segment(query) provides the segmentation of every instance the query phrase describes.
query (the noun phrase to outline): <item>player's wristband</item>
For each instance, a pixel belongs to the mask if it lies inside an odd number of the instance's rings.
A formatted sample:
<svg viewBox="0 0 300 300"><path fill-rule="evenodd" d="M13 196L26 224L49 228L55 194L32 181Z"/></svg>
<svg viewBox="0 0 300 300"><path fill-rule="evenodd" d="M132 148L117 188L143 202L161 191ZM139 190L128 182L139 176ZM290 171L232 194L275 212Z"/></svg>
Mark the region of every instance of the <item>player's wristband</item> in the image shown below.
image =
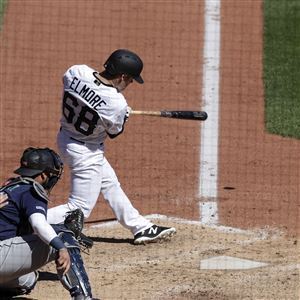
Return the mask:
<svg viewBox="0 0 300 300"><path fill-rule="evenodd" d="M50 242L50 245L57 250L59 250L63 248L66 248L64 244L60 238L56 236L57 237L53 238Z"/></svg>

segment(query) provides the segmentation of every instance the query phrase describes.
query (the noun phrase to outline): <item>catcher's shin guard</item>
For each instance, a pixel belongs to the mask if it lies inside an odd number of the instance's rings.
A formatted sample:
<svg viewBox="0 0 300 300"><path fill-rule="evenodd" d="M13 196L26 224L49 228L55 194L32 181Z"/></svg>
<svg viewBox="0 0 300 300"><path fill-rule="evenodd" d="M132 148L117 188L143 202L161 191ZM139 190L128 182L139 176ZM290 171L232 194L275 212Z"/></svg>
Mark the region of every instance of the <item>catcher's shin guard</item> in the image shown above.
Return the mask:
<svg viewBox="0 0 300 300"><path fill-rule="evenodd" d="M70 255L71 261L71 266L67 274L62 276L60 280L65 288L70 292L72 299L91 299L92 296L90 283L89 282L88 276L85 269L82 258L80 254L80 248L77 242L72 233L66 232L61 232L59 235L68 249Z"/></svg>

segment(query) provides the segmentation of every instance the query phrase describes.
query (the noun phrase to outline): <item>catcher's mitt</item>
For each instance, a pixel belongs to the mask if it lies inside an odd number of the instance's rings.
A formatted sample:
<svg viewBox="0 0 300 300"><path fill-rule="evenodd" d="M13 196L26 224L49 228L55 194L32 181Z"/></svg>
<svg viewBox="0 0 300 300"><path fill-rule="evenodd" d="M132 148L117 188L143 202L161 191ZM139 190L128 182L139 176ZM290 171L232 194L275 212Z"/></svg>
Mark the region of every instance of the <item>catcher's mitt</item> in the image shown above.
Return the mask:
<svg viewBox="0 0 300 300"><path fill-rule="evenodd" d="M74 233L75 237L82 246L86 248L91 248L93 245L93 241L82 233L82 231L84 223L84 217L83 212L79 209L78 209L71 211L67 212L67 214L64 223L65 227L72 231Z"/></svg>
<svg viewBox="0 0 300 300"><path fill-rule="evenodd" d="M77 238L80 236L80 235L82 231L84 223L84 217L83 212L79 209L78 209L71 211L67 212L67 214L64 223L65 226L74 233L76 239Z"/></svg>

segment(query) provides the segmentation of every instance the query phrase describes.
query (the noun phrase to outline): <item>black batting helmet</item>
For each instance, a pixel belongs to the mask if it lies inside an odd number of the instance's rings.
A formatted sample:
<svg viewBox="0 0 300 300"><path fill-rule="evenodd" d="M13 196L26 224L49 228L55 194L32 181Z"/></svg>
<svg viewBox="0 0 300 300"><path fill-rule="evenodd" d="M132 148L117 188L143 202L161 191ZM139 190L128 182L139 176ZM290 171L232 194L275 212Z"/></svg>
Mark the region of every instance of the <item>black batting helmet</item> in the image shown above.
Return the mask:
<svg viewBox="0 0 300 300"><path fill-rule="evenodd" d="M138 55L131 51L126 49L119 49L115 51L114 51L107 60L104 65L104 67L109 74L112 75L126 74L132 76L137 82L141 84L145 82L144 81L141 76L140 74L142 71L143 67L143 63L141 59Z"/></svg>
<svg viewBox="0 0 300 300"><path fill-rule="evenodd" d="M30 147L25 149L22 156L20 160L20 167L13 172L17 174L26 177L34 177L44 172L48 175L48 180L43 185L45 189L51 190L52 188L57 182L61 176L63 171L63 163L60 158L58 154L54 151L48 148L36 148Z"/></svg>

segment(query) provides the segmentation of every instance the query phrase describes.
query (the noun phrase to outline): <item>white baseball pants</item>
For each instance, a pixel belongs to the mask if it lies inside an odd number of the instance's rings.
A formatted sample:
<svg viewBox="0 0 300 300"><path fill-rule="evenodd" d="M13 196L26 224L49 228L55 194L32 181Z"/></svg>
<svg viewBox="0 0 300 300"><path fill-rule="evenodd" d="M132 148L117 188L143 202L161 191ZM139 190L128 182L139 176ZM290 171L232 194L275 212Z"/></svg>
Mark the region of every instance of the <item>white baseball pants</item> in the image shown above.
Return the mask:
<svg viewBox="0 0 300 300"><path fill-rule="evenodd" d="M117 219L123 226L131 231L133 235L152 226L151 222L139 214L139 213L133 206L121 187L115 172L107 160L104 156L103 146L83 143L75 140L70 137L62 130L58 133L57 140L60 154L65 164L69 167L71 175L71 189L68 201L66 204L51 208L48 211L47 219L50 224L57 224L63 222L66 212L74 209L79 208L83 211L85 218L88 218L98 199L101 193L112 209Z"/></svg>

